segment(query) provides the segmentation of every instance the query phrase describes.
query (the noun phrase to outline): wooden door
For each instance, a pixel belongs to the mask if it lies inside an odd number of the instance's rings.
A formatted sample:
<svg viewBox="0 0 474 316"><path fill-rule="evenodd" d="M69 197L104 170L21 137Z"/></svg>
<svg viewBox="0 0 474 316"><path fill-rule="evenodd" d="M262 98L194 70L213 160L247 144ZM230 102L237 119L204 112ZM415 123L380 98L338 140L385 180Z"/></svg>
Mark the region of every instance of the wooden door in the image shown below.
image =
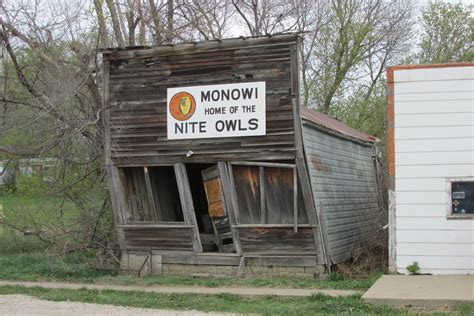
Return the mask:
<svg viewBox="0 0 474 316"><path fill-rule="evenodd" d="M229 219L224 206L224 201L221 182L217 165L215 165L202 171L202 175L208 206L208 211L216 238L219 251L224 252L230 252L234 251L233 241Z"/></svg>

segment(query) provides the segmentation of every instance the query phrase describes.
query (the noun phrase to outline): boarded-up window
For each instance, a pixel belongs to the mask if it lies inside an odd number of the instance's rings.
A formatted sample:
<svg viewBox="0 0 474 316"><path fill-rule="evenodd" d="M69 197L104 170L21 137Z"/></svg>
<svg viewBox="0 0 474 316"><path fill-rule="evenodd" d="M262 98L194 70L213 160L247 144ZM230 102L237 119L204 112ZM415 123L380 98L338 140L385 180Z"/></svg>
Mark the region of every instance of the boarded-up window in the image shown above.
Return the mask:
<svg viewBox="0 0 474 316"><path fill-rule="evenodd" d="M253 165L233 163L231 164L237 203L237 209L239 224L307 224L308 220L307 215L302 198L299 193L299 183L294 184L297 181L295 165L286 165L280 164L274 167L269 164L262 163Z"/></svg>

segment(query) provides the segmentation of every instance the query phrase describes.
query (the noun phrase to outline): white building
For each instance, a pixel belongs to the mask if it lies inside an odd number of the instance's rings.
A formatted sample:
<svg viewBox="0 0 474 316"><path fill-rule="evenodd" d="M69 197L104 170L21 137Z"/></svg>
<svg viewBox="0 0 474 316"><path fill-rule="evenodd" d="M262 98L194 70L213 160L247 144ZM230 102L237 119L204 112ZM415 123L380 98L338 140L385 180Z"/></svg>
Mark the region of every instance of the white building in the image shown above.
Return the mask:
<svg viewBox="0 0 474 316"><path fill-rule="evenodd" d="M389 212L390 234L390 268L392 272L407 273L406 267L417 261L421 273L442 274L474 274L474 62L473 63L449 64L391 67L388 71L389 105L388 118L389 127L390 201Z"/></svg>

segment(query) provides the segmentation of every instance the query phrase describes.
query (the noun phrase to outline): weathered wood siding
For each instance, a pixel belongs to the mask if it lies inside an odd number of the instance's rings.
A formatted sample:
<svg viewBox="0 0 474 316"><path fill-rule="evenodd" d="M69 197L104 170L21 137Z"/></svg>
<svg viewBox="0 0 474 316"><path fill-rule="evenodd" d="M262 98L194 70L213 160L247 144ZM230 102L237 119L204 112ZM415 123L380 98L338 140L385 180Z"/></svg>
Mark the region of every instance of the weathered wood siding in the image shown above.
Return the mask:
<svg viewBox="0 0 474 316"><path fill-rule="evenodd" d="M122 228L125 240L125 246L127 250L185 250L192 251L193 247L191 235L191 228L184 226L180 228L175 227L169 228L157 228L144 226L142 227L128 227Z"/></svg>
<svg viewBox="0 0 474 316"><path fill-rule="evenodd" d="M313 231L310 228L299 228L298 232L295 233L292 227L275 227L271 228L267 227L261 227L257 228L239 228L239 235L243 253L278 254L316 254Z"/></svg>
<svg viewBox="0 0 474 316"><path fill-rule="evenodd" d="M295 34L248 40L242 39L158 47L147 49L133 49L110 51L104 54L105 64L108 69L108 98L104 101L109 135L106 141L110 143L110 158L116 166L131 166L152 165L179 162L213 162L238 158L240 160L286 160L295 158L295 139L293 123L293 98L290 56L294 53L297 40ZM264 136L186 140L167 140L166 120L167 88L182 86L247 82L266 81L266 104L267 130ZM194 153L191 157L185 157L188 150Z"/></svg>

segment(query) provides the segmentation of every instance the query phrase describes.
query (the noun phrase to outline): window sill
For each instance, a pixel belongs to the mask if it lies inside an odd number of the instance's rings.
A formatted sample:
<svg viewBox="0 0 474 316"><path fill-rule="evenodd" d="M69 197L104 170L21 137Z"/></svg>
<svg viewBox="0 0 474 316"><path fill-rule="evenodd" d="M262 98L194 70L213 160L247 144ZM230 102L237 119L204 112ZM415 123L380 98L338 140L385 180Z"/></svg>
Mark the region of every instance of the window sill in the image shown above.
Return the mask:
<svg viewBox="0 0 474 316"><path fill-rule="evenodd" d="M456 215L450 214L452 215L448 215L447 218L449 220L474 220L474 214L454 214Z"/></svg>

